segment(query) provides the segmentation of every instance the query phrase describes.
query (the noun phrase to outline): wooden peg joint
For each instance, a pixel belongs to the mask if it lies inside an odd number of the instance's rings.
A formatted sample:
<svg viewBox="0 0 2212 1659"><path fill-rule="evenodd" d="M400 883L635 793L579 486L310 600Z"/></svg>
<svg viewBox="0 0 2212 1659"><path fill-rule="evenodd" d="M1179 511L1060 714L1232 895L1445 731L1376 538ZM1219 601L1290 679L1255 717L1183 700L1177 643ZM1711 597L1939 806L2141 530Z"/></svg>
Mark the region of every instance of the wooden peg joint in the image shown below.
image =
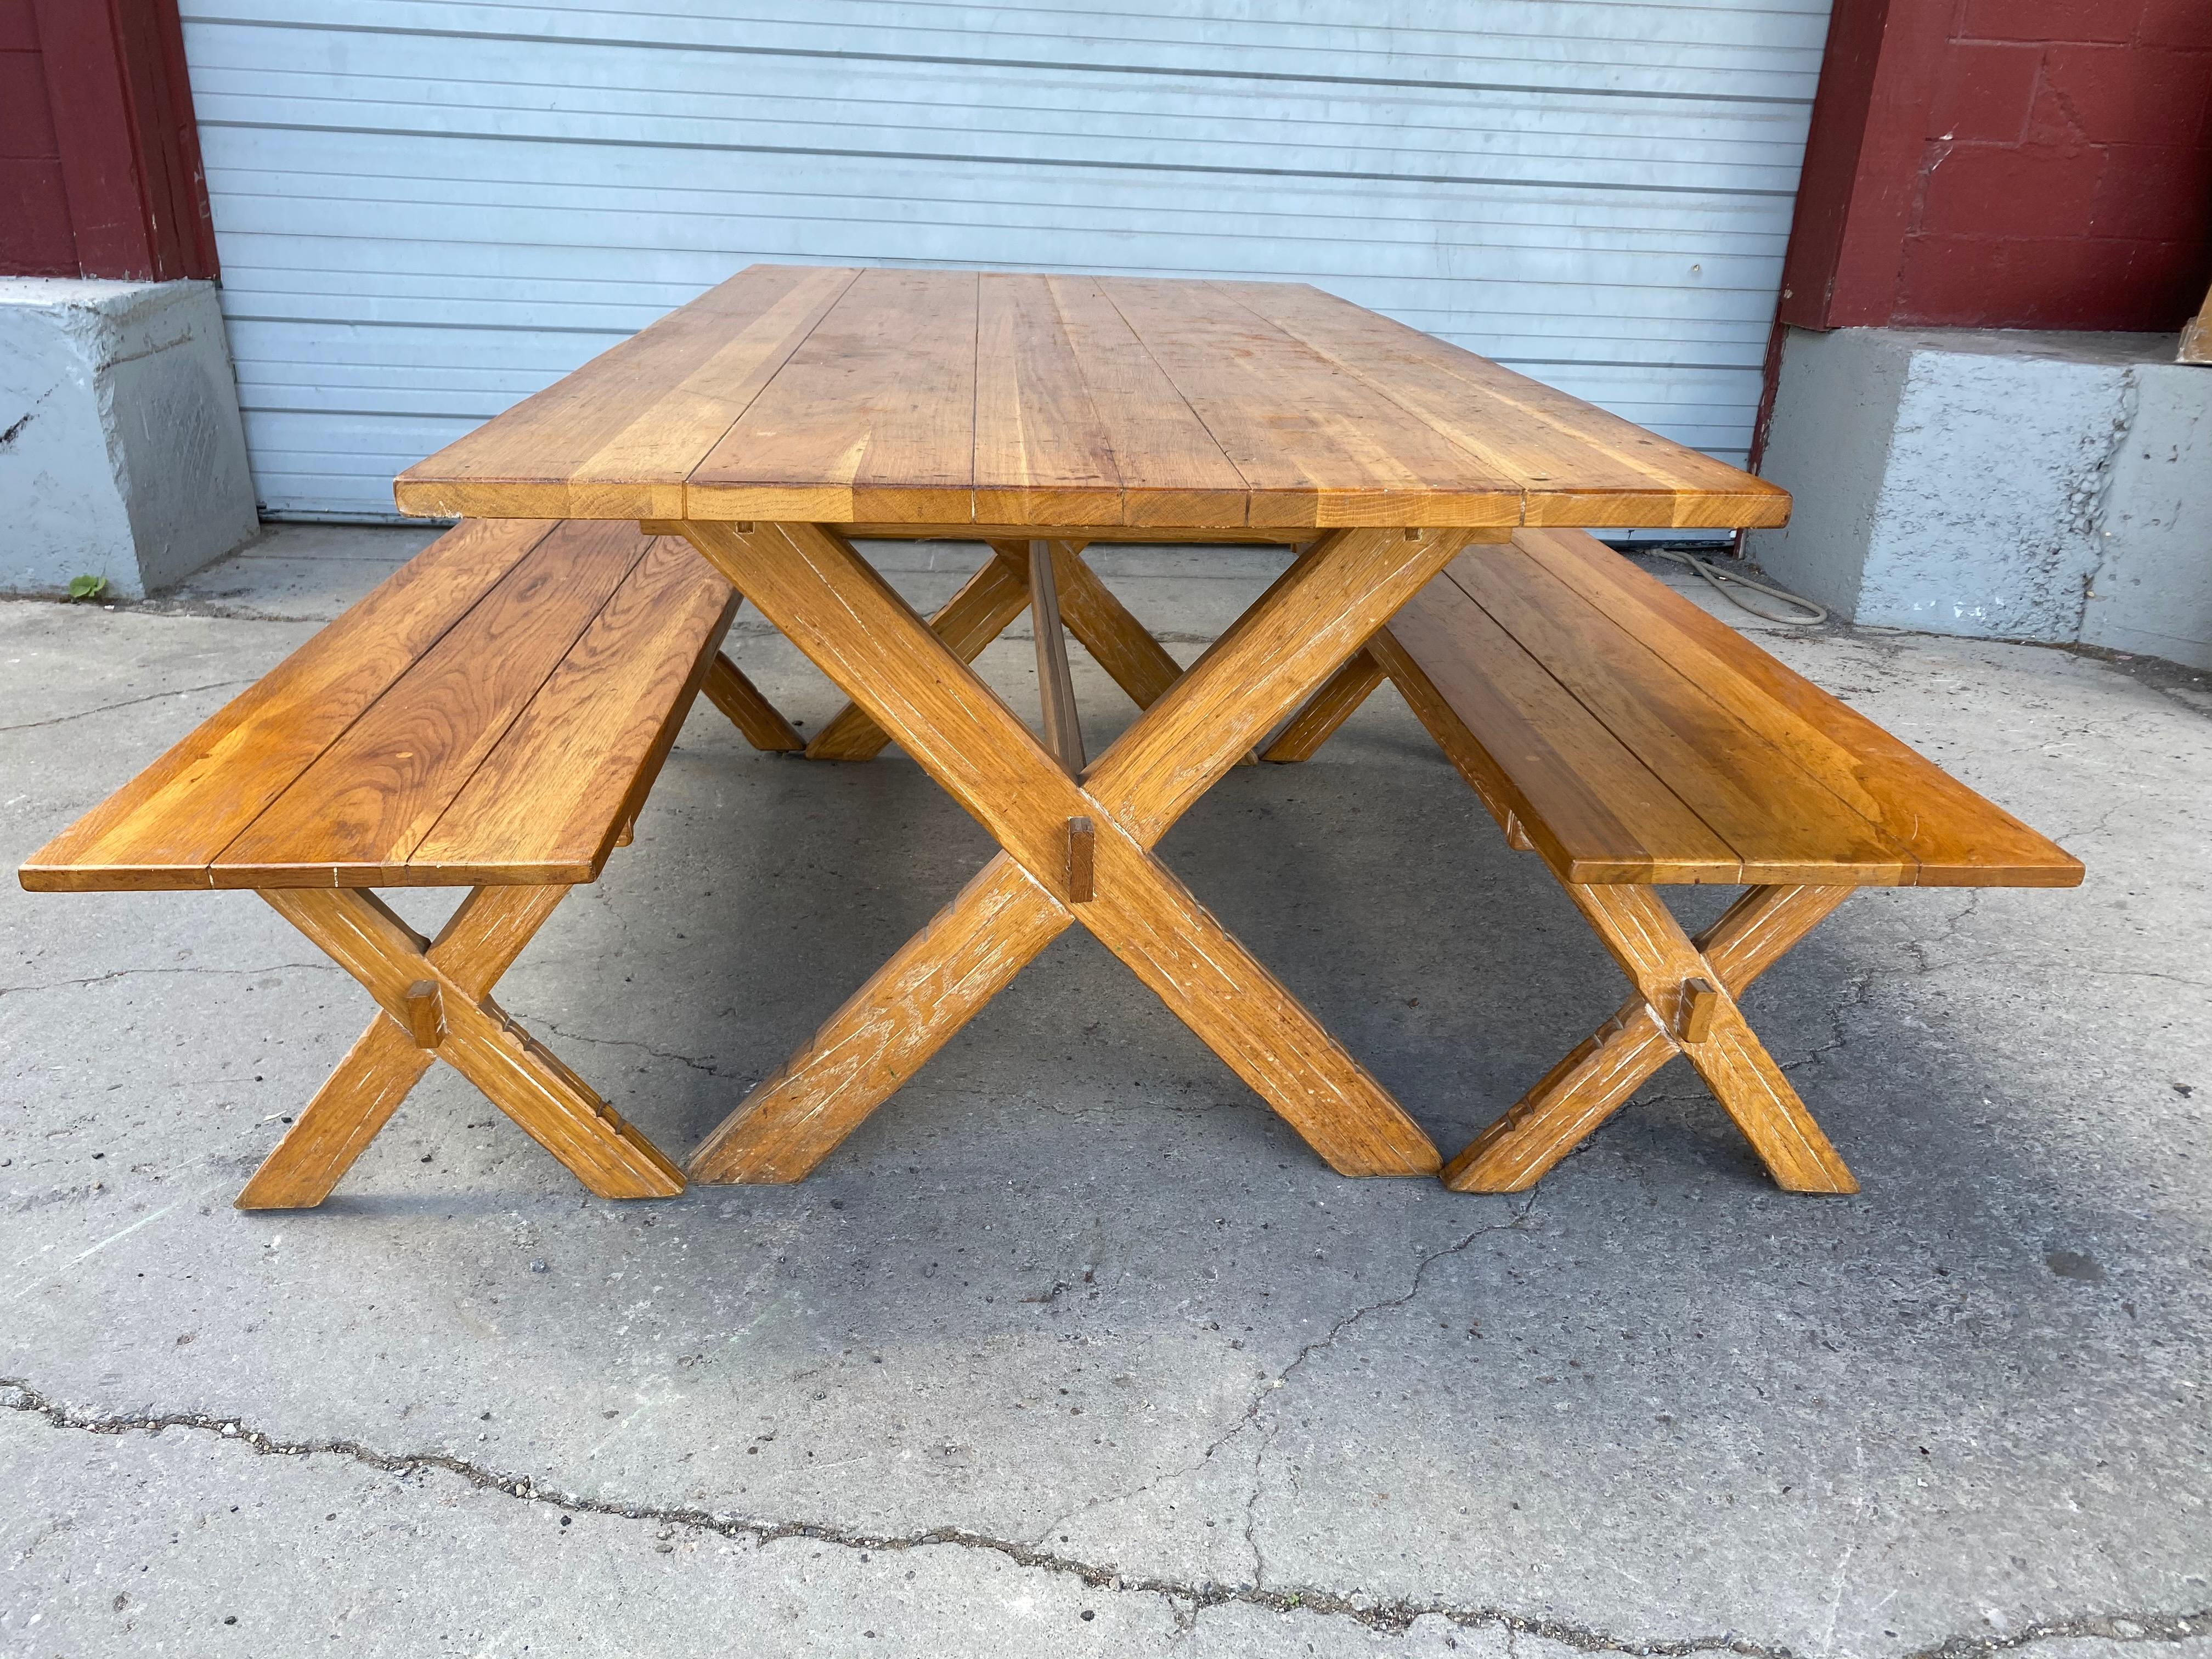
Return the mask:
<svg viewBox="0 0 2212 1659"><path fill-rule="evenodd" d="M1705 979L1693 978L1685 981L1680 991L1679 1034L1683 1042L1701 1043L1708 1039L1720 1001L1718 991Z"/></svg>
<svg viewBox="0 0 2212 1659"><path fill-rule="evenodd" d="M1092 818L1085 815L1069 817L1066 868L1068 903L1076 904L1090 902L1095 896L1094 860L1095 852L1095 827Z"/></svg>
<svg viewBox="0 0 2212 1659"><path fill-rule="evenodd" d="M412 982L404 994L404 1000L407 1018L405 1023L410 1039L417 1048L428 1050L437 1048L446 1040L447 1031L440 988L435 981L426 980Z"/></svg>

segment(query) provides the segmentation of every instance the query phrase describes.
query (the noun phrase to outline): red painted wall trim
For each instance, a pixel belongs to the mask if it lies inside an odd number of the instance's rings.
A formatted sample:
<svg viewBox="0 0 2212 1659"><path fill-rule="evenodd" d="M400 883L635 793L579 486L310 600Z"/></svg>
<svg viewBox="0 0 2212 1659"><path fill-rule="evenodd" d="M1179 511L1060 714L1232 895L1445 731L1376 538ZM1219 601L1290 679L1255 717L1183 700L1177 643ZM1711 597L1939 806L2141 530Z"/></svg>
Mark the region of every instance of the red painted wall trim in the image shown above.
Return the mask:
<svg viewBox="0 0 2212 1659"><path fill-rule="evenodd" d="M1808 329L1881 325L2165 331L2178 327L2212 280L2212 0L1835 0L1784 273L1779 320Z"/></svg>
<svg viewBox="0 0 2212 1659"><path fill-rule="evenodd" d="M1783 273L1779 317L1784 322L1810 328L1826 328L1856 191L1891 0L1833 0Z"/></svg>
<svg viewBox="0 0 2212 1659"><path fill-rule="evenodd" d="M1856 325L2163 331L2177 328L2212 282L2212 0L1834 0L1753 440L1751 465L1761 459L1788 327L1822 330Z"/></svg>
<svg viewBox="0 0 2212 1659"><path fill-rule="evenodd" d="M82 276L141 280L216 276L218 269L185 62L176 0L33 0L44 76L57 139L78 270Z"/></svg>

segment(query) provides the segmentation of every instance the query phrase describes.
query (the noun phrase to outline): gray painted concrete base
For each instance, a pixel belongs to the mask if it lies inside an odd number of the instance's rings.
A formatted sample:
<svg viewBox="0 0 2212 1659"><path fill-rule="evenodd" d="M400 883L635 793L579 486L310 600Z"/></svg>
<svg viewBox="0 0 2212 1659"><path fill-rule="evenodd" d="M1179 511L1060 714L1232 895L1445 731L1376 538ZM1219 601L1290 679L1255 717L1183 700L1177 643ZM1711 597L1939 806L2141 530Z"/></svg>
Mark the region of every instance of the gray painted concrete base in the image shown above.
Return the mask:
<svg viewBox="0 0 2212 1659"><path fill-rule="evenodd" d="M1845 1200L1778 1194L1694 1079L1673 1066L1532 1194L1504 1200L1334 1176L1100 948L1060 941L807 1182L623 1206L591 1199L456 1077L436 1069L321 1211L243 1216L228 1200L369 1014L367 998L246 895L0 896L0 1653L1161 1654L1558 1659L1587 1650L1856 1656L2212 1654L2212 1031L2203 965L2212 687L2042 648L1827 629L1773 648L2087 859L2081 892L1867 892L1759 984L1752 1016L1865 1183ZM629 851L564 907L503 985L501 1000L666 1148L686 1149L988 855L987 839L903 758L836 768L754 754L704 706L688 725ZM1451 1149L1616 1006L1620 980L1542 870L1508 849L1403 708L1384 693L1307 767L1237 769L1164 843L1164 856ZM331 542L295 559L275 538L206 579L221 610L0 605L0 845L27 851L276 660L349 591ZM1266 580L1263 555L1116 554L1109 578L1188 655ZM815 728L839 698L748 613L734 653L781 707ZM974 556L922 548L886 555L895 582L924 605L951 590ZM985 653L986 677L1029 708L1033 658L1019 638ZM1126 716L1089 663L1078 664L1094 745ZM346 532L356 585L416 541ZM1693 920L1729 896L1676 894ZM421 926L442 900L401 896Z"/></svg>
<svg viewBox="0 0 2212 1659"><path fill-rule="evenodd" d="M1827 333L1789 331L1763 471L1796 498L1791 526L1750 537L1750 551L1771 574L1858 623L2102 647L2212 668L2212 371L2174 363L2174 337L1930 330L1845 329Z"/></svg>
<svg viewBox="0 0 2212 1659"><path fill-rule="evenodd" d="M0 594L59 594L79 575L104 575L112 598L137 599L178 581L258 534L258 526L233 369L213 285L204 282L147 283L0 277Z"/></svg>

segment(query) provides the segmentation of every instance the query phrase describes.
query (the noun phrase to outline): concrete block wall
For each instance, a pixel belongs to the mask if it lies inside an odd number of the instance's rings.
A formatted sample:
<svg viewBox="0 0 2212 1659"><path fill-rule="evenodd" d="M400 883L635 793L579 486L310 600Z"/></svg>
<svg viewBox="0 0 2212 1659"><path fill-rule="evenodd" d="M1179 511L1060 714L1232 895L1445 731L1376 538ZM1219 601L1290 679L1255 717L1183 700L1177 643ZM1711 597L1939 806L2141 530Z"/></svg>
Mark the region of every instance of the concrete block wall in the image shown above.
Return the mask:
<svg viewBox="0 0 2212 1659"><path fill-rule="evenodd" d="M1790 526L1751 536L1748 551L1771 574L1853 621L1924 631L2057 643L2089 643L2212 667L2212 371L2174 363L2174 336L1954 330L1849 329L1788 333L1762 471L1796 499Z"/></svg>
<svg viewBox="0 0 2212 1659"><path fill-rule="evenodd" d="M2212 367L2160 362L2143 365L2129 376L2135 393L2125 435L2116 447L2099 511L2101 556L2086 595L2081 642L2129 653L2153 655L2199 667L2212 667Z"/></svg>
<svg viewBox="0 0 2212 1659"><path fill-rule="evenodd" d="M1919 42L1926 60L1925 125L1896 273L1895 321L1923 320L1976 325L2118 329L2174 326L2202 295L2212 204L2204 185L2212 150L2212 4L2187 0L1936 0L1950 15L1936 39Z"/></svg>
<svg viewBox="0 0 2212 1659"><path fill-rule="evenodd" d="M114 597L133 599L179 580L252 538L259 528L234 374L213 285L204 282L138 283L89 279L0 278L0 595L58 595L79 574L105 575Z"/></svg>

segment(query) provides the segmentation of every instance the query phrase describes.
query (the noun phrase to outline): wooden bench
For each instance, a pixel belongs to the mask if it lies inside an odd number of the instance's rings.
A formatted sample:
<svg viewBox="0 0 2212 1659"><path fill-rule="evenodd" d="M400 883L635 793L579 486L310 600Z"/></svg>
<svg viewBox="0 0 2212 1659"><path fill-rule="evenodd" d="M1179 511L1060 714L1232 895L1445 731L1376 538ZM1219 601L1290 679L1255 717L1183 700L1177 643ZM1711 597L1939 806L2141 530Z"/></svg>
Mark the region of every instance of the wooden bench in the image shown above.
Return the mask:
<svg viewBox="0 0 2212 1659"><path fill-rule="evenodd" d="M702 686L759 747L797 749L801 742L718 651L738 598L685 542L646 537L629 523L469 521L447 534L20 868L21 885L34 891L249 889L258 892L368 990L381 1011L236 1200L245 1209L319 1205L436 1056L448 1061L597 1194L612 1198L671 1195L684 1186L679 1170L489 1000L490 989L574 884L596 880L613 848L624 842L686 713ZM369 889L432 886L471 889L434 941L415 933Z"/></svg>
<svg viewBox="0 0 2212 1659"><path fill-rule="evenodd" d="M1443 1179L1458 1191L1524 1190L1590 1133L1675 1053L1689 1060L1784 1189L1847 1194L1857 1184L1736 1006L1745 988L1858 886L2076 886L2081 863L1583 531L1531 530L1460 556L1307 703L1263 754L1270 761L1305 759L1384 678L1393 682L1515 845L1540 854L1636 988L1621 1008L1445 1167ZM1696 939L1687 937L1654 887L1713 882L1750 890Z"/></svg>

